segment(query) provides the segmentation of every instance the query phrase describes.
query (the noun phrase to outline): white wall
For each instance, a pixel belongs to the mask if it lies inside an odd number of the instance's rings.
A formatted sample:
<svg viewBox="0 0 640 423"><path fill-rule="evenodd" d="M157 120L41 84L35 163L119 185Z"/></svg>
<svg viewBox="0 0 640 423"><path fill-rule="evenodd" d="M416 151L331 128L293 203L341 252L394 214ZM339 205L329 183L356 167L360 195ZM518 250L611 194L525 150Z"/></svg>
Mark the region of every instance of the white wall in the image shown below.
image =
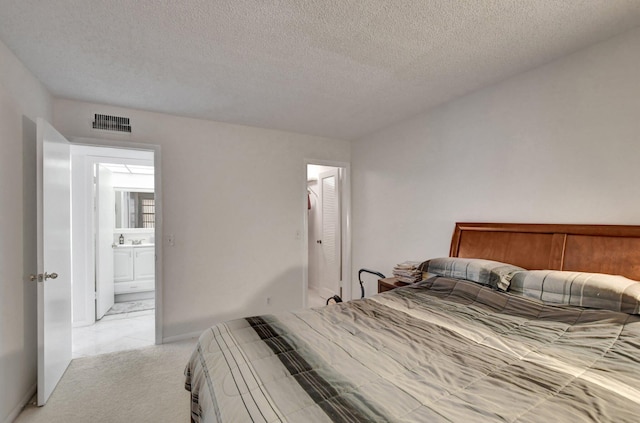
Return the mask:
<svg viewBox="0 0 640 423"><path fill-rule="evenodd" d="M640 53L640 28L441 106L414 118L354 142L352 150L353 190L353 271L361 267L375 268L388 275L394 263L409 259L422 260L432 257L447 256L455 221L537 222L611 224L640 224ZM367 293L375 288L371 282Z"/></svg>
<svg viewBox="0 0 640 423"><path fill-rule="evenodd" d="M251 314L267 313L302 306L302 274L303 252L302 237L296 238L302 232L306 202L302 184L306 177L305 159L327 160L349 162L350 146L349 142L290 133L104 106L66 100L56 100L54 104L54 126L67 137L109 137L161 145L164 225L164 248L163 335L165 339L199 331L219 321ZM129 136L102 134L90 129L92 113L125 115L131 118L133 134ZM175 246L169 246L166 238L170 234L175 236Z"/></svg>
<svg viewBox="0 0 640 423"><path fill-rule="evenodd" d="M52 102L50 95L41 83L27 70L4 44L0 42L0 269L0 422L11 422L35 390L37 368L36 283L28 280L28 274L37 272L36 248L36 117L42 117L50 121Z"/></svg>

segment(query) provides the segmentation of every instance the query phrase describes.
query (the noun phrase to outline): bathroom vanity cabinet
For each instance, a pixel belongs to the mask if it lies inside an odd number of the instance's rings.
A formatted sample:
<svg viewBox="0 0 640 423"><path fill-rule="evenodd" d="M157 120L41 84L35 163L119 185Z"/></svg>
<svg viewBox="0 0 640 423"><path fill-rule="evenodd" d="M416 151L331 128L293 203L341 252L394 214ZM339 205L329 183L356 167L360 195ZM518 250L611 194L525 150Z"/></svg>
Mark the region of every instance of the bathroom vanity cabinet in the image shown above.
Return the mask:
<svg viewBox="0 0 640 423"><path fill-rule="evenodd" d="M115 294L123 294L150 291L155 290L155 249L153 245L129 245L123 246L119 245L114 248L114 288Z"/></svg>

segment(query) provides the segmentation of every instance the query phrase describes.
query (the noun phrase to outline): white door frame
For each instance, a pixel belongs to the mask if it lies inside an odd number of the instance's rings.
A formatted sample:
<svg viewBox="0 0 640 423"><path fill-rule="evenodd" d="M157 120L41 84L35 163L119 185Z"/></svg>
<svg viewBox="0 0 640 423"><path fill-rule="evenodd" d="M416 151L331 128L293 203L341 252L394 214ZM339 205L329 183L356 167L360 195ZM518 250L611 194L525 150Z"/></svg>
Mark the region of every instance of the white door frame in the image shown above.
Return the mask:
<svg viewBox="0 0 640 423"><path fill-rule="evenodd" d="M154 175L155 207L155 252L156 256L155 271L155 344L162 344L163 340L163 323L162 319L163 303L163 238L163 201L161 179L162 170L161 161L161 149L159 145L115 140L78 137L72 137L68 140L75 145L83 145L95 147L104 147L131 150L143 150L153 152L154 158L154 166L155 170Z"/></svg>
<svg viewBox="0 0 640 423"><path fill-rule="evenodd" d="M94 207L95 184L93 180L95 166L102 163L144 165L152 165L151 159L134 158L127 156L120 157L123 151L132 151L118 148L81 145L73 143L72 148L72 189L74 200L72 205L73 225L73 234L74 280L94 281L97 270L95 258L98 254L93 235L96 228L97 218ZM97 290L95 286L74 284L73 289L74 314L73 321L73 327L80 327L94 324L96 320L96 294ZM136 230L126 229L120 229L124 233ZM88 147L78 153L78 148ZM76 201L78 193L81 201ZM116 149L118 153L108 152ZM80 314L83 318L79 319Z"/></svg>
<svg viewBox="0 0 640 423"><path fill-rule="evenodd" d="M308 230L309 230L308 213L307 169L308 165L315 165L337 167L343 170L343 174L341 190L342 201L341 220L341 231L342 279L341 283L342 291L342 298L346 301L352 299L351 264L351 202L350 163L346 162L322 160L310 159L304 159L304 174L302 191L301 206L303 213L303 226L302 237L303 249L303 299L302 303L304 308L308 306L307 301L308 283L309 261Z"/></svg>

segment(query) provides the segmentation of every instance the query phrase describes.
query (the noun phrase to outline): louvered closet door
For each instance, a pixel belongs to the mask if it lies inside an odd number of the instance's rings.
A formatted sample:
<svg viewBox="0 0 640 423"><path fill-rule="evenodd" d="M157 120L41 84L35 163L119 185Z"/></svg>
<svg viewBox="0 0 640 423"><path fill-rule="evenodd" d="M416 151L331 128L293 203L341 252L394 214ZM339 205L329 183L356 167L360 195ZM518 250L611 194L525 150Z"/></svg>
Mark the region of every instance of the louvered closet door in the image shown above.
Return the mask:
<svg viewBox="0 0 640 423"><path fill-rule="evenodd" d="M320 278L320 289L323 296L328 297L340 293L341 267L341 255L340 184L338 170L337 168L329 171L320 173L319 177L321 212L321 243Z"/></svg>

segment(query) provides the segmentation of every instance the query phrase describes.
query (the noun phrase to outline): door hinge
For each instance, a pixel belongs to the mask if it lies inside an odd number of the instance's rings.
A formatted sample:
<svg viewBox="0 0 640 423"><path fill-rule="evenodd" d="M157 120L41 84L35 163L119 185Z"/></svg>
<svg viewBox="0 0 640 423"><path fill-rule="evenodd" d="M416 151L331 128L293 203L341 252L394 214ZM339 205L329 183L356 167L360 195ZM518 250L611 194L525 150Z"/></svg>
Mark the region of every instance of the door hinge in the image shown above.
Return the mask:
<svg viewBox="0 0 640 423"><path fill-rule="evenodd" d="M94 300L97 300L97 291L94 291Z"/></svg>

